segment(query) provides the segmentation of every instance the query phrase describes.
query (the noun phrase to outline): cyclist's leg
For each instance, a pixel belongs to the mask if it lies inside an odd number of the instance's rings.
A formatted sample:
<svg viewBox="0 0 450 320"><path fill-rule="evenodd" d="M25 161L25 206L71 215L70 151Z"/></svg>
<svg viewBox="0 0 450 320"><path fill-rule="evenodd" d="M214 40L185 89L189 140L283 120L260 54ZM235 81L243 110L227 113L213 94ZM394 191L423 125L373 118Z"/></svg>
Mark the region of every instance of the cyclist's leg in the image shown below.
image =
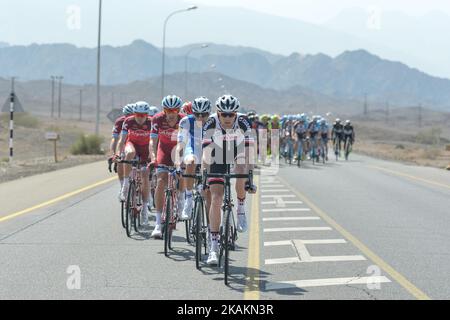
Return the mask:
<svg viewBox="0 0 450 320"><path fill-rule="evenodd" d="M211 235L211 243L210 252L207 263L210 264L218 264L219 240L219 236L221 221L221 208L223 203L224 189L224 183L223 179L217 178L211 178L208 180L211 197L211 203L209 211L209 227ZM226 166L222 165L212 164L211 166L210 173L226 173Z"/></svg>
<svg viewBox="0 0 450 320"><path fill-rule="evenodd" d="M123 168L124 180L121 191L120 195L120 199L121 201L125 201L128 193L129 181L129 177L131 170L131 165L129 164L124 164ZM132 142L127 142L124 150L125 154L125 161L129 161L133 160L136 155L136 151L134 146Z"/></svg>
<svg viewBox="0 0 450 320"><path fill-rule="evenodd" d="M156 173L157 175L157 182L155 192L155 196L156 218L156 223L155 228L153 231L152 236L157 237L161 237L162 233L161 225L162 217L162 212L164 205L165 197L165 190L167 186L168 182L168 172L167 167L163 166L158 166Z"/></svg>
<svg viewBox="0 0 450 320"><path fill-rule="evenodd" d="M237 210L238 226L238 232L246 232L247 228L246 213L245 202L246 198L246 194L245 185L248 179L237 179L235 186L238 202ZM247 174L248 172L247 166L244 164L235 164L235 174Z"/></svg>
<svg viewBox="0 0 450 320"><path fill-rule="evenodd" d="M193 205L193 191L195 179L191 178L183 178L184 182L185 189L184 196L183 210L181 216L181 220L186 220L190 219L192 211ZM188 175L194 175L196 170L197 162L195 157L192 153L184 158L184 162L186 167L185 172Z"/></svg>

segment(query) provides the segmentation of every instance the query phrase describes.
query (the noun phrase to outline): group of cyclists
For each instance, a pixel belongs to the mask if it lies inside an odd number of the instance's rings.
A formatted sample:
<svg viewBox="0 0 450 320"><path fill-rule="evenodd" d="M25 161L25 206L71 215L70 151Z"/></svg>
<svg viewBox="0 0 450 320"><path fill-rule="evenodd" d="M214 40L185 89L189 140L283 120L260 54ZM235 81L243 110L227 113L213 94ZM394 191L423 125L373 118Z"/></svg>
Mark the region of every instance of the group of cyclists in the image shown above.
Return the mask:
<svg viewBox="0 0 450 320"><path fill-rule="evenodd" d="M165 191L168 185L169 173L174 167L180 175L176 217L181 221L187 221L191 218L193 210L193 194L196 189L194 176L199 172L205 171L212 175L227 174L231 164L235 174L245 175L252 171L256 164L252 159L262 159L264 163L267 155L276 154L275 150L271 150L271 140L279 138L279 153L287 159L302 161L305 157L314 158L321 154L328 160L328 141L331 136L336 153L340 153L342 141L346 145L355 142L355 132L349 119L344 124L337 118L332 127L322 116L314 116L310 120L306 114L277 116L265 114L260 116L254 111L240 113L240 103L237 98L231 95L225 95L216 100L214 107L208 98L200 97L191 102L183 102L179 96L169 95L162 100L161 107L152 106L143 100L123 107L123 115L116 120L111 141L109 163L117 163L117 171L120 182L119 202L126 201L130 184L131 161L138 160L145 165L141 167L142 195L143 206L140 215L141 226L146 227L149 223L150 197L150 181L156 181L152 199L155 210L156 221L151 237L158 239L163 237L162 218L165 201ZM207 265L217 265L220 240L221 212L224 199L224 179L219 177L208 178L202 191L205 198L208 226L209 252ZM248 229L245 203L247 194L256 194L256 188L249 179L236 179L235 187L237 198L237 231L241 233ZM261 141L267 141L267 148L261 146Z"/></svg>
<svg viewBox="0 0 450 320"><path fill-rule="evenodd" d="M337 160L341 155L341 151L346 150L345 156L348 160L348 155L351 151L352 146L355 141L355 130L350 120L347 120L343 123L338 117L331 126L326 118L319 115L315 115L310 118L304 113L295 115L284 115L284 116L264 114L259 117L254 111L247 113L250 121L257 134L257 138L267 140L267 147L258 149L262 163L268 154L275 154L271 149L273 137L275 136L279 137L279 155L285 158L287 162L298 161L298 164L306 158L319 161L319 157L323 157L323 161L328 161L328 145L331 138L335 154ZM266 135L265 132L271 133Z"/></svg>
<svg viewBox="0 0 450 320"><path fill-rule="evenodd" d="M143 101L128 105L123 108L123 115L115 121L111 143L109 162L119 163L117 169L121 187L118 200L125 202L130 184L129 177L131 170L130 161L137 158L148 165L141 169L142 199L145 204L149 204L150 194L150 173L154 167L156 178L156 187L154 195L156 222L151 237L162 238L162 213L165 201L164 197L168 182L168 174L171 168L176 168L178 172L183 172L187 175L192 175L205 168L210 174L226 174L227 166L232 164L235 174L246 174L254 168L250 160L254 141L249 120L245 114L239 113L240 105L239 100L231 95L221 96L215 103L216 112L213 113L211 101L205 97L200 97L191 102L183 103L179 96L169 95L162 100L162 110ZM210 178L207 182L208 188L204 190L209 223L210 249L207 264L217 266L219 246L219 230L221 223L221 208L224 192L224 178ZM192 214L194 178L180 178L178 197L178 207L180 212L175 213L181 221L190 219ZM246 208L245 204L247 193L256 193L256 187L248 184L247 179L236 179L237 207L237 231L242 233L247 231ZM143 205L141 215L141 226L148 226L150 205Z"/></svg>

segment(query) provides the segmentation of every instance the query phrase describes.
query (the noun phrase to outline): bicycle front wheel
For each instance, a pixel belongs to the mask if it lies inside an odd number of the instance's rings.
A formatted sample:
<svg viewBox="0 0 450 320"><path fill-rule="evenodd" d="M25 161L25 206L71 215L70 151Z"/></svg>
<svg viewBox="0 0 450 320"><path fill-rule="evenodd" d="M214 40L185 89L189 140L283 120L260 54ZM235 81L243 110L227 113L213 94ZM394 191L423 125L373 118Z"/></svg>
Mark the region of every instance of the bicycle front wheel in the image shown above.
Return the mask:
<svg viewBox="0 0 450 320"><path fill-rule="evenodd" d="M232 213L231 209L227 209L225 215L225 230L224 234L225 238L223 242L224 246L224 282L227 286L229 282L228 279L230 272L229 268L230 264L230 257L229 257L231 246L232 240L233 242L231 231L231 217Z"/></svg>
<svg viewBox="0 0 450 320"><path fill-rule="evenodd" d="M134 218L135 200L135 186L134 182L131 182L129 186L126 205L126 233L128 237L130 237L134 222Z"/></svg>
<svg viewBox="0 0 450 320"><path fill-rule="evenodd" d="M201 198L196 202L195 207L195 227L194 225L195 231L196 253L196 268L200 270L200 264L202 256L202 246L204 242L203 233L202 235L204 221L203 220L204 213L203 202Z"/></svg>
<svg viewBox="0 0 450 320"><path fill-rule="evenodd" d="M171 191L167 191L166 194L166 198L165 211L164 213L165 217L164 230L163 228L164 236L164 252L165 256L168 256L170 245L172 233L172 229L170 225L172 217L172 213L171 213L173 205L172 202L172 196Z"/></svg>

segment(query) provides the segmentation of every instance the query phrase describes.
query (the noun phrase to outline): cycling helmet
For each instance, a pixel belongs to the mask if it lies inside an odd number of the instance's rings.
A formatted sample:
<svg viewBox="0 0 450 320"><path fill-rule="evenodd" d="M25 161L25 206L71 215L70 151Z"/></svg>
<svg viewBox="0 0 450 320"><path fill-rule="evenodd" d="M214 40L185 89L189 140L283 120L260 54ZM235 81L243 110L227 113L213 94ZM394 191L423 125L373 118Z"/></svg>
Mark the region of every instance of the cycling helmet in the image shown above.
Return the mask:
<svg viewBox="0 0 450 320"><path fill-rule="evenodd" d="M175 95L168 95L170 96L166 96L162 101L162 107L165 109L180 109L182 105L182 99Z"/></svg>
<svg viewBox="0 0 450 320"><path fill-rule="evenodd" d="M340 124L341 122L342 121L338 118L335 120L336 124Z"/></svg>
<svg viewBox="0 0 450 320"><path fill-rule="evenodd" d="M149 115L153 117L154 116L158 113L159 113L159 108L155 106L150 106L149 113Z"/></svg>
<svg viewBox="0 0 450 320"><path fill-rule="evenodd" d="M280 121L280 117L277 115L273 115L271 119L273 122L279 122Z"/></svg>
<svg viewBox="0 0 450 320"><path fill-rule="evenodd" d="M192 107L192 102L188 101L190 102L185 102L182 107L181 110L181 112L187 115L189 115L193 114Z"/></svg>
<svg viewBox="0 0 450 320"><path fill-rule="evenodd" d="M346 120L345 123L345 125L351 125L351 121L350 120Z"/></svg>
<svg viewBox="0 0 450 320"><path fill-rule="evenodd" d="M205 97L200 97L195 99L192 105L192 109L193 113L211 113L211 103L209 99Z"/></svg>
<svg viewBox="0 0 450 320"><path fill-rule="evenodd" d="M124 106L122 110L123 114L127 116L133 114L134 110L133 112L134 105L132 104L126 104L128 105Z"/></svg>
<svg viewBox="0 0 450 320"><path fill-rule="evenodd" d="M295 120L294 119L293 115L289 115L288 118L289 121Z"/></svg>
<svg viewBox="0 0 450 320"><path fill-rule="evenodd" d="M134 113L147 114L149 113L150 109L150 108L147 102L143 101L138 101L140 102L136 102L136 104L134 106Z"/></svg>
<svg viewBox="0 0 450 320"><path fill-rule="evenodd" d="M322 118L321 118L319 122L321 125L325 125L326 123L326 119Z"/></svg>
<svg viewBox="0 0 450 320"><path fill-rule="evenodd" d="M216 105L217 109L221 112L228 113L236 112L239 110L240 106L238 99L231 95L224 95L217 100Z"/></svg>

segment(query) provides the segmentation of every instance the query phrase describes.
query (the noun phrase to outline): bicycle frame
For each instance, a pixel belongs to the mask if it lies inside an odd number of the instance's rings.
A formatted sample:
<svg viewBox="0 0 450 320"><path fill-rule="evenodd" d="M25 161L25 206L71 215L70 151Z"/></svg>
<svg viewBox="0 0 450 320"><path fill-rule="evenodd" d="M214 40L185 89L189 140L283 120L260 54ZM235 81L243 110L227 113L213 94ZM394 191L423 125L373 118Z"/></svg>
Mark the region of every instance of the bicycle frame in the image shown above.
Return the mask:
<svg viewBox="0 0 450 320"><path fill-rule="evenodd" d="M171 243L173 230L176 230L176 224L178 220L178 203L177 199L178 181L179 183L177 169L172 167L173 168L169 168L168 177L168 183L165 192L165 199L163 209L162 223L163 225L164 249L165 256L168 256L168 251L172 249Z"/></svg>

